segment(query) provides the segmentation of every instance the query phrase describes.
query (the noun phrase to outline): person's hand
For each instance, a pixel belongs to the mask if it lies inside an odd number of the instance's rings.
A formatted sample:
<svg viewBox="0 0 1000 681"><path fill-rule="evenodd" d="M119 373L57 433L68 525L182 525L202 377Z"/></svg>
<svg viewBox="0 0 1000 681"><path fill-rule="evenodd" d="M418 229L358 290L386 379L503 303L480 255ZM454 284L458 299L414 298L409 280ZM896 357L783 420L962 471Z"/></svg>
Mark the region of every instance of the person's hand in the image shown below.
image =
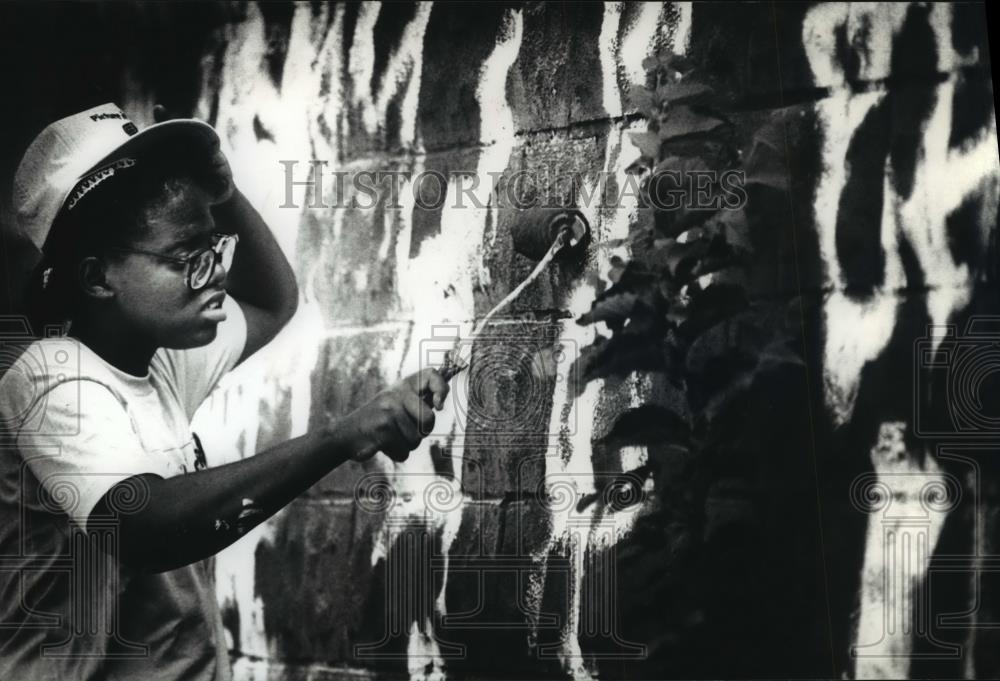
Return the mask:
<svg viewBox="0 0 1000 681"><path fill-rule="evenodd" d="M403 461L433 429L435 421L434 409L440 410L449 391L449 385L437 370L427 369L412 375L378 394L369 402L345 418L346 424L356 435L357 442L360 446L352 458L360 462L371 457L380 450L396 461Z"/></svg>
<svg viewBox="0 0 1000 681"><path fill-rule="evenodd" d="M206 176L212 196L211 203L216 204L224 203L231 198L235 190L232 171L227 158L221 149L220 143L216 140L211 147L203 150L206 156L207 163L206 170ZM158 104L153 107L154 123L161 123L178 117L170 114L164 106Z"/></svg>

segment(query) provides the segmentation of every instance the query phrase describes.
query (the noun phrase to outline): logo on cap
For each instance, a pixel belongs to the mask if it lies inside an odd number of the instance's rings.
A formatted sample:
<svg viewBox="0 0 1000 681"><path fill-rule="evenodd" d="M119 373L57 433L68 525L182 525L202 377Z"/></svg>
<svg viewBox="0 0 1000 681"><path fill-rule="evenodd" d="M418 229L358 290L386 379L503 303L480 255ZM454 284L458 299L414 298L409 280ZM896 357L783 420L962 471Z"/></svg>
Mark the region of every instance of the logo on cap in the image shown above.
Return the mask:
<svg viewBox="0 0 1000 681"><path fill-rule="evenodd" d="M66 210L72 210L83 197L92 190L107 179L115 175L116 170L133 167L135 164L135 160L131 158L122 158L92 173L80 181L76 186L75 190L66 202Z"/></svg>
<svg viewBox="0 0 1000 681"><path fill-rule="evenodd" d="M95 122L108 119L128 119L122 110L117 112L104 112L90 115L89 118Z"/></svg>

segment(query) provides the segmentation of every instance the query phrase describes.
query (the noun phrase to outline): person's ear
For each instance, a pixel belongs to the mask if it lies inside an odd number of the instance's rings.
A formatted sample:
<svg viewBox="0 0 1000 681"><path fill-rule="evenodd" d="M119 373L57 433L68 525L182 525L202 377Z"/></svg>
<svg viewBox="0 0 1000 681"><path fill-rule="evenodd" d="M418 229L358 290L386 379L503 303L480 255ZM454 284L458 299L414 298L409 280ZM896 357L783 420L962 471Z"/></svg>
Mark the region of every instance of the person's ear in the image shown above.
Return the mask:
<svg viewBox="0 0 1000 681"><path fill-rule="evenodd" d="M87 296L100 299L107 299L114 296L114 292L107 280L105 263L97 257L89 256L81 261L78 272L80 285Z"/></svg>

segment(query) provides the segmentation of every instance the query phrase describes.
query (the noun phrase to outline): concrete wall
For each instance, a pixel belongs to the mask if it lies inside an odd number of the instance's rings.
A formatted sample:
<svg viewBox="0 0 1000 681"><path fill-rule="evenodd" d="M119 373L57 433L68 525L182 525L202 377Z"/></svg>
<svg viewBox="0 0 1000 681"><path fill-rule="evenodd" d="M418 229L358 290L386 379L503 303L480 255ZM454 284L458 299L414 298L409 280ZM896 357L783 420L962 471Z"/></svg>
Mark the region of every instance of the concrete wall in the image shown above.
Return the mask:
<svg viewBox="0 0 1000 681"><path fill-rule="evenodd" d="M583 206L594 233L584 262L553 267L525 291L477 347L477 365L454 380L452 401L429 440L404 463L347 464L216 559L216 574L239 679L335 679L363 672L424 678L571 676L575 678L985 676L996 675L995 535L996 359L965 328L970 317L998 313L996 223L1000 174L984 6L717 4L258 4L177 9L104 6L73 10L121 48L95 48L112 77L78 96L114 95L140 121L159 100L213 122L222 136L239 184L265 216L297 270L303 298L298 315L276 342L230 376L194 424L215 463L243 458L358 404L402 375L421 367L455 328L464 333L530 271L534 263L513 251L509 228L516 212L498 193L482 208L455 208L455 182L443 208L422 210L404 184L401 207L308 207L336 202L333 170L461 171L487 188L494 175L554 167L594 182L601 171L622 182L637 153L626 133L646 129L626 94L645 79L642 60L665 49L689 55L727 90L743 150L770 139L789 189L751 191L754 294L761 299L794 301L807 366L759 385L752 405L723 431L732 455L711 463L674 448L641 408L675 400L664 377L651 371L591 382L579 397L568 388L572 359L604 329L574 324L604 286L635 212L634 197L617 206ZM588 503L614 476L651 466L657 471L625 501ZM314 181L312 160L329 162L318 186L294 186L289 208L286 183ZM561 342L554 369L538 369L539 350ZM73 110L71 90L33 113ZM928 337L928 325L958 324L957 338ZM572 189L542 182L542 195L573 201ZM29 28L32 9L15 5L4 10ZM26 115L14 122L26 144L36 120ZM13 88L30 94L37 86L22 74ZM122 29L121 13L131 13L133 30ZM58 59L39 66L60 73Z"/></svg>

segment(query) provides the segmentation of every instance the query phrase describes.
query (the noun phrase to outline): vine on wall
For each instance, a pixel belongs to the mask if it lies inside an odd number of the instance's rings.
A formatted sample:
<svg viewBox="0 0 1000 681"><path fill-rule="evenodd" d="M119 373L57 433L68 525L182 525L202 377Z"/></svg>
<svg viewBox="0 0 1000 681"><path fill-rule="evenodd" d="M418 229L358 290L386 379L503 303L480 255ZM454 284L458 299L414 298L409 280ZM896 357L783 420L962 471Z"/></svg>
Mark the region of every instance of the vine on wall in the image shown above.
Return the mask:
<svg viewBox="0 0 1000 681"><path fill-rule="evenodd" d="M631 259L612 258L611 286L598 295L590 310L576 321L583 325L605 322L611 337L600 336L580 356L578 393L591 380L643 370L662 372L687 398L668 414L678 434L678 443L696 447L705 444L717 419L752 386L756 376L777 364L802 362L792 347L794 339L784 323L775 324L773 309L749 295L747 274L752 252L746 208L746 185L757 183L784 189L784 174L775 165L772 143L757 135L747 164L737 142L735 127L719 102L725 101L698 70L678 55L646 59L647 87L634 87L631 97L648 121L648 131L632 135L642 155L627 171L641 176L640 210L625 239L607 244L612 247L627 245Z"/></svg>
<svg viewBox="0 0 1000 681"><path fill-rule="evenodd" d="M763 405L785 380L801 376L804 365L796 301L758 295L754 290L753 234L769 211L747 210L747 189L755 185L785 192L788 188L780 141L780 126L773 121L748 134L727 114L727 98L706 74L683 57L669 54L646 60L647 85L633 89L632 100L648 121L648 131L632 134L641 157L627 170L640 178L640 208L626 238L606 245L627 247L630 259L613 258L609 286L577 321L581 325L605 324L609 332L582 351L575 372L578 395L591 380L622 378L641 370L663 377L675 398L622 415L610 436L648 445L649 463L637 472L655 478L656 501L637 521L629 539L619 547L622 581L635 593L620 594L622 609L630 614L632 640L642 640L649 646L650 666L684 676L684 660L693 665L689 673L705 673L705 659L743 614L755 612L753 583L768 568L747 563L733 572L729 563L755 535L724 526L720 532L711 527L709 496L727 485L750 489L750 499L772 482L758 483L769 437L781 427ZM752 512L769 512L765 506L751 501ZM717 672L724 672L727 659L719 659ZM738 664L739 655L732 647L731 663ZM756 199L774 193L749 192Z"/></svg>

